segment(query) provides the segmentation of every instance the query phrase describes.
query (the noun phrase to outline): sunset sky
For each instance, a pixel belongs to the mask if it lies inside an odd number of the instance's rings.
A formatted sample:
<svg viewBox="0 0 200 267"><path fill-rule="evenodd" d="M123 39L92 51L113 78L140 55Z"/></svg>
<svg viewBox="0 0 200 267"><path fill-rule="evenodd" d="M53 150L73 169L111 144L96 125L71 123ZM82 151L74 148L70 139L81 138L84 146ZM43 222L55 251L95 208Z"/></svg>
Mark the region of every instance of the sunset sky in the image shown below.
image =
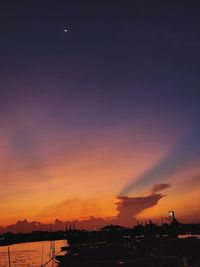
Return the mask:
<svg viewBox="0 0 200 267"><path fill-rule="evenodd" d="M200 90L200 5L187 1L114 1L69 1L55 1L51 0L35 1L4 1L0 3L0 171L0 225L7 225L21 219L36 220L47 223L56 219L69 220L75 219L84 220L90 216L99 217L113 217L117 215L116 203L119 196L144 197L152 194L152 189L155 185L164 183L170 185L161 192L164 196L152 207L144 210L137 215L137 219L144 220L166 216L169 210L173 209L181 221L200 221Z"/></svg>

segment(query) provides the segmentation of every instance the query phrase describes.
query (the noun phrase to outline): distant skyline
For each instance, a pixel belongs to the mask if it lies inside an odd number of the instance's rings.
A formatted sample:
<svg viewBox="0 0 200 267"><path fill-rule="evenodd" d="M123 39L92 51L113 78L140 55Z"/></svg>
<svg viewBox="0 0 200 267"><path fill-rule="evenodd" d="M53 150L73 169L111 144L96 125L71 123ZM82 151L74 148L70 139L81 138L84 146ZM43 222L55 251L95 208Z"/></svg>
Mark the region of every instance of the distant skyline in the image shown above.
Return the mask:
<svg viewBox="0 0 200 267"><path fill-rule="evenodd" d="M0 49L0 181L0 225L4 226L23 219L34 220L49 223L55 220L87 220L90 216L103 218L116 217L119 212L116 204L119 197L140 198L148 198L152 193L152 188L159 184L169 184L162 192L163 196L152 206L141 210L136 217L142 220L155 219L173 209L181 220L200 221L199 205L200 183L200 74L200 3L176 1L161 2L157 1L114 1L76 1L12 1L1 1L0 8L0 32L1 36Z"/></svg>

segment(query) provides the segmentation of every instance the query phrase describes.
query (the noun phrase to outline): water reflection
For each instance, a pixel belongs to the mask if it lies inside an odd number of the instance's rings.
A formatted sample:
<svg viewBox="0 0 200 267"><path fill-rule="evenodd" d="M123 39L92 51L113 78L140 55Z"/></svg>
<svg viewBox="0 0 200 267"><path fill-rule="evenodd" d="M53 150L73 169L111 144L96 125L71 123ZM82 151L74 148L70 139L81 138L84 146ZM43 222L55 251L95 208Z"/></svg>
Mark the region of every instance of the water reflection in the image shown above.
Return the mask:
<svg viewBox="0 0 200 267"><path fill-rule="evenodd" d="M195 238L200 239L200 234L182 234L177 236L180 238Z"/></svg>
<svg viewBox="0 0 200 267"><path fill-rule="evenodd" d="M10 247L11 263L11 267L37 267L41 266L42 262L42 249L43 251L43 263L47 262L49 260L50 254L50 242L48 241L40 242L34 242L11 245ZM0 266L3 267L7 267L9 266L8 261L8 247L6 246L0 246ZM55 241L55 251L56 253L60 251L60 247L63 246L64 241L62 240L58 240L60 241ZM45 266L49 267L57 267L57 264L52 261L50 263Z"/></svg>

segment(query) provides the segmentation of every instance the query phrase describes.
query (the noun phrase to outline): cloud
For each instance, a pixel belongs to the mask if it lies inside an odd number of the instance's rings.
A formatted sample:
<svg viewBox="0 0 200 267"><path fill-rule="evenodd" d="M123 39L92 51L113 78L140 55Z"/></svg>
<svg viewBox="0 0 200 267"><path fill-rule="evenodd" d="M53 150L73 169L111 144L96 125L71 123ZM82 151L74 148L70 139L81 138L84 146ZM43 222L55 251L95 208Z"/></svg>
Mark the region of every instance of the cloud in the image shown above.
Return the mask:
<svg viewBox="0 0 200 267"><path fill-rule="evenodd" d="M55 220L55 223L46 224L39 222L28 222L27 220L19 221L15 224L2 228L0 226L0 232L12 231L15 232L20 231L47 230L56 230L60 229L65 230L66 224L69 225L75 224L78 229L98 229L108 224L118 224L124 226L133 227L136 222L136 218L138 214L144 210L152 207L158 204L159 200L165 196L159 193L159 192L169 187L169 184L164 183L162 184L155 184L151 189L149 195L145 196L133 197L123 196L117 197L118 201L116 204L116 210L117 214L114 218L110 213L110 216L103 216L104 211L100 209L106 208L104 203L105 199L92 198L84 199L79 198L73 199L67 199L59 203L47 207L41 211L41 212L36 218L45 219L48 221L53 218L62 218L65 214L67 221L63 221ZM103 201L104 205L102 205L101 200Z"/></svg>
<svg viewBox="0 0 200 267"><path fill-rule="evenodd" d="M141 212L146 209L152 207L156 205L160 199L164 197L163 195L159 194L153 194L143 197L125 197L127 196L121 197L117 197L120 201L116 203L118 212L117 218L116 219L117 223L121 224L122 225L133 226L136 220L136 216Z"/></svg>
<svg viewBox="0 0 200 267"><path fill-rule="evenodd" d="M81 225L83 227L90 216L97 217L101 217L104 225L110 222L115 223L126 226L133 226L136 221L136 216L141 212L146 209L150 208L157 205L158 201L165 196L159 193L170 186L170 185L166 183L162 183L160 184L156 184L150 189L150 193L146 196L132 197L125 196L121 196L117 197L118 201L116 204L116 210L117 214L113 218L113 214L106 215L105 199L93 198L84 199L80 198L72 199L67 199L55 205L52 205L43 209L39 215L40 219L59 218L63 218L64 213L66 215L68 220L74 220L74 218L78 218L78 225ZM93 224L93 220L86 224L88 225ZM110 218L105 220L105 217Z"/></svg>
<svg viewBox="0 0 200 267"><path fill-rule="evenodd" d="M37 219L39 218L46 221L47 220L52 220L52 218L58 218L60 219L66 217L67 220L72 220L76 219L83 220L90 218L90 216L101 217L105 217L109 213L106 209L104 201L106 202L108 200L95 197L97 198L84 198L78 197L76 198L70 199L66 199L56 204L51 205L44 208L41 211L36 217Z"/></svg>
<svg viewBox="0 0 200 267"><path fill-rule="evenodd" d="M118 214L116 220L119 224L130 226L133 226L135 222L136 218L137 215L144 210L152 207L156 205L157 205L158 201L164 197L164 195L158 193L161 191L171 186L169 185L171 184L163 183L161 184L155 184L150 191L150 195L149 195L142 197L135 197L119 196L118 198L119 202L116 203L117 207Z"/></svg>
<svg viewBox="0 0 200 267"><path fill-rule="evenodd" d="M151 190L152 194L155 194L165 189L170 187L170 184L162 183L160 184L155 184L152 188Z"/></svg>
<svg viewBox="0 0 200 267"><path fill-rule="evenodd" d="M118 197L119 202L117 202L117 209L118 213L115 218L111 217L109 218L95 217L91 216L90 218L81 220L73 220L69 220L65 221L57 220L53 223L49 223L45 224L38 221L29 222L26 220L20 220L15 224L9 225L5 227L0 227L0 233L9 231L14 232L27 232L39 230L63 230L67 227L75 225L77 229L88 229L92 230L97 229L109 224L118 224L124 226L133 227L136 221L136 215L145 209L155 206L158 202L164 195L158 194L152 194L145 197L128 197L124 196L122 197ZM59 217L59 212L63 209L65 205L69 205L72 211L74 206L77 201L75 200L66 201L59 204L51 207L52 213L50 213L49 207L42 212L46 212L46 216L55 215L55 210L52 210L58 208L57 214ZM87 200L84 204L88 205L87 204ZM83 203L79 205L83 205Z"/></svg>

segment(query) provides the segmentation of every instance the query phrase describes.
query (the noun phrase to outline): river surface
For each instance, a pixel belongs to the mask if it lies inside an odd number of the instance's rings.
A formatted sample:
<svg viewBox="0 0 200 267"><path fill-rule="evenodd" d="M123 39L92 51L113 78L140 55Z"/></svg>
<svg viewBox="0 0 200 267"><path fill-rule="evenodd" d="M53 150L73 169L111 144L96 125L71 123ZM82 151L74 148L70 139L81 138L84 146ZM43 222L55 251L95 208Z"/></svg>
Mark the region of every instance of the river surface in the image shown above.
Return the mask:
<svg viewBox="0 0 200 267"><path fill-rule="evenodd" d="M181 234L183 235L178 235L179 238L189 238L194 237L198 239L200 239L200 234L193 235L191 234Z"/></svg>
<svg viewBox="0 0 200 267"><path fill-rule="evenodd" d="M50 258L50 241L43 241L39 242L32 242L26 243L16 244L9 246L10 249L11 267L41 267L41 263L46 263ZM8 246L0 246L0 267L9 267L8 258ZM55 241L55 253L59 252L61 247L62 246L66 244L66 241L62 240L57 240L59 241ZM44 266L47 267L58 267L58 265L53 261ZM180 235L179 238L184 238L191 237L192 235ZM200 235L193 235L194 236L200 239Z"/></svg>
<svg viewBox="0 0 200 267"><path fill-rule="evenodd" d="M16 244L9 246L10 249L11 267L41 267L42 262L45 263L50 259L50 242L48 241L44 241L40 242L35 242ZM9 267L8 258L8 246L0 246L0 267ZM60 247L64 245L64 241L62 240L58 240L60 241L55 241L55 253L59 252L60 251ZM48 264L44 266L46 267L57 267L57 265L55 262L52 261Z"/></svg>

